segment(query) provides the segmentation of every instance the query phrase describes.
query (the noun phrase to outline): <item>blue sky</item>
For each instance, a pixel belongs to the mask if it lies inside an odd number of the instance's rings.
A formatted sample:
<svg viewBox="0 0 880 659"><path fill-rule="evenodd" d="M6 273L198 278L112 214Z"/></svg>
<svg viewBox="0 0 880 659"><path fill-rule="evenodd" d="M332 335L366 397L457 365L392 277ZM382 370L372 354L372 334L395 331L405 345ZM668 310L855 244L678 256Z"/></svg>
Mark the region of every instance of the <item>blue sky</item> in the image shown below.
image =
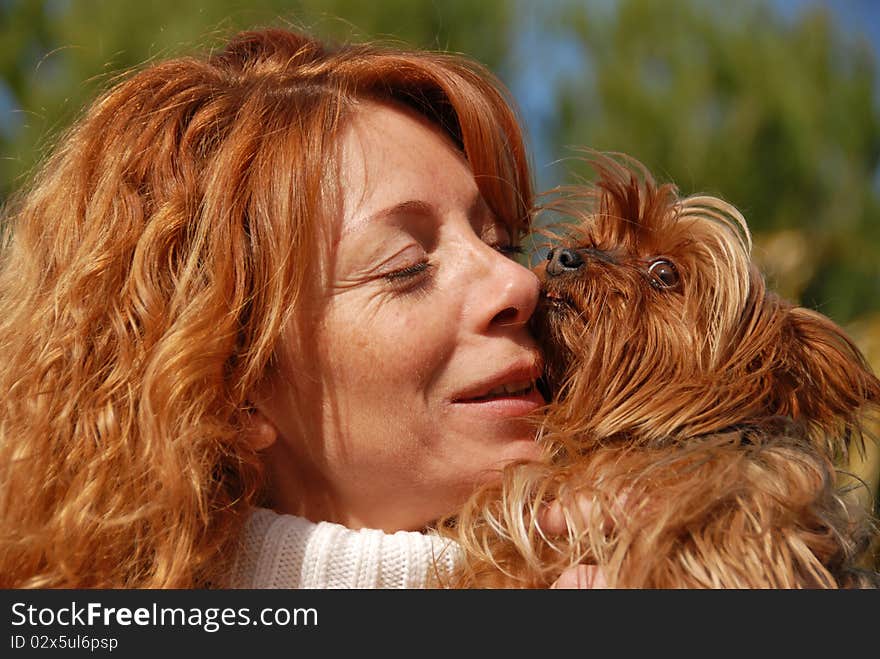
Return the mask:
<svg viewBox="0 0 880 659"><path fill-rule="evenodd" d="M875 55L880 51L880 1L876 0L771 0L770 4L774 6L780 14L787 16L795 15L806 7L817 5L824 6L831 10L843 28L855 34L862 33L873 46Z"/></svg>

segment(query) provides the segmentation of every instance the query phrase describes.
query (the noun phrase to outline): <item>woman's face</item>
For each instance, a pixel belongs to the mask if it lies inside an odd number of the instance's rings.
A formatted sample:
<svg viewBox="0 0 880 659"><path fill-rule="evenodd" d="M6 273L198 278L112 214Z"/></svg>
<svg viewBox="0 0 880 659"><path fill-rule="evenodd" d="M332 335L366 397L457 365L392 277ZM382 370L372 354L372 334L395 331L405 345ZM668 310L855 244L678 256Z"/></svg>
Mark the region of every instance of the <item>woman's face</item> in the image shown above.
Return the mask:
<svg viewBox="0 0 880 659"><path fill-rule="evenodd" d="M341 137L342 215L331 239L333 257L326 268L323 307L315 321L315 363L297 363L296 356L281 360L281 373L258 406L279 433L266 455L276 509L358 528L418 529L459 506L477 483L490 479L505 462L539 457L533 428L521 418L544 403L533 385L541 370L539 352L526 327L539 295L537 277L510 258L511 236L504 223L488 210L465 159L435 126L406 109L363 102ZM303 438L292 417L291 409L306 409L317 425Z"/></svg>

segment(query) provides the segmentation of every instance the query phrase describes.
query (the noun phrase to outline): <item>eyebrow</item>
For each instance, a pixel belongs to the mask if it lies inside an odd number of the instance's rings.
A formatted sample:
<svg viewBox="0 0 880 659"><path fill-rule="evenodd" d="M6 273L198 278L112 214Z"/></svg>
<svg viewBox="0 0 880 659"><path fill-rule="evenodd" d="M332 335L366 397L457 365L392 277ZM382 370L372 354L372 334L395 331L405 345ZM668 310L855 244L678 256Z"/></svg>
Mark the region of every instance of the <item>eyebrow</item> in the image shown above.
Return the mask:
<svg viewBox="0 0 880 659"><path fill-rule="evenodd" d="M370 215L359 218L356 222L350 225L343 230L342 235L346 235L358 231L363 227L372 224L377 221L400 215L413 215L423 217L432 217L436 214L434 208L426 202L418 200L408 200L390 206Z"/></svg>
<svg viewBox="0 0 880 659"><path fill-rule="evenodd" d="M436 214L435 208L430 204L424 201L418 200L407 200L394 205L379 211L369 217L367 221L381 220L390 217L401 215L412 215L432 217Z"/></svg>
<svg viewBox="0 0 880 659"><path fill-rule="evenodd" d="M368 218L368 221L384 219L390 217L398 215L412 215L433 217L436 213L434 206L424 201L418 200L407 200L394 205L379 211ZM485 200L481 194L477 193L474 199L471 203L467 211L467 217L471 219L488 214L490 210Z"/></svg>
<svg viewBox="0 0 880 659"><path fill-rule="evenodd" d="M406 215L431 218L436 216L436 208L431 204L421 200L414 199L400 202L376 212L358 221L354 226L350 226L343 234L348 234L362 226L391 217ZM469 220L491 213L488 205L482 195L478 193L469 207L467 213Z"/></svg>

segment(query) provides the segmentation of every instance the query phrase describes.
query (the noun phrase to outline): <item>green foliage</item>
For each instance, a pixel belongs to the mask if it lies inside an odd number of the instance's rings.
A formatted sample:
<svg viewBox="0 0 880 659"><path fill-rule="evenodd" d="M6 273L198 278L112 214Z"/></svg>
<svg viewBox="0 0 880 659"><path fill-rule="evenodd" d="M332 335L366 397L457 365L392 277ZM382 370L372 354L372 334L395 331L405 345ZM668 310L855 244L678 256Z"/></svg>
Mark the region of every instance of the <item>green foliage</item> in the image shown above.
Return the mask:
<svg viewBox="0 0 880 659"><path fill-rule="evenodd" d="M527 15L541 22L542 41L551 53L560 41L575 45L580 58L563 66L565 73L550 91L555 100L548 151L558 157L574 154L568 147L581 145L629 153L643 161L662 179L675 181L684 192L707 192L726 198L743 210L756 236L756 253L778 290L845 323L880 311L880 116L875 58L865 42L840 30L819 4L788 23L772 12L766 2L708 3L698 0L619 0L615 2L553 2ZM297 25L332 40L373 39L465 52L500 72L513 69L532 54L516 50L516 29L525 27L525 5L495 0L476 3L469 0L386 0L370 3L345 0L218 0L208 3L162 0L141 3L94 0L0 0L0 102L4 92L21 111L0 118L0 201L17 186L74 116L121 72L152 60L219 45L237 29L266 25ZM563 166L573 175L585 173L582 164L572 160ZM548 93L525 88L520 94Z"/></svg>
<svg viewBox="0 0 880 659"><path fill-rule="evenodd" d="M12 128L0 132L0 200L21 183L21 178L50 147L54 136L71 122L85 104L111 83L115 75L153 60L189 52L202 47L219 47L234 31L260 26L292 26L304 28L330 40L373 39L427 48L466 52L493 68L501 65L510 32L511 9L503 0L476 1L460 0L438 3L428 0L385 0L376 3L347 0L213 0L209 3L193 3L182 0L152 0L145 2L98 0L0 0L0 86L5 86L22 113L0 119Z"/></svg>
<svg viewBox="0 0 880 659"><path fill-rule="evenodd" d="M574 39L584 51L583 69L558 90L559 120L554 138L555 150L561 154L567 144L626 152L645 162L660 178L676 182L684 193L705 192L726 198L743 211L757 237L757 254L782 292L819 309L842 323L880 307L880 205L874 180L880 160L880 116L878 112L875 63L868 46L837 30L825 10L813 8L788 25L761 3L724 3L722 14L718 5L695 1L620 0L612 11L592 13L579 6L568 8L554 28ZM807 248L793 265L789 254L767 252L762 242L782 232L798 232ZM572 163L572 171L584 173L582 165Z"/></svg>

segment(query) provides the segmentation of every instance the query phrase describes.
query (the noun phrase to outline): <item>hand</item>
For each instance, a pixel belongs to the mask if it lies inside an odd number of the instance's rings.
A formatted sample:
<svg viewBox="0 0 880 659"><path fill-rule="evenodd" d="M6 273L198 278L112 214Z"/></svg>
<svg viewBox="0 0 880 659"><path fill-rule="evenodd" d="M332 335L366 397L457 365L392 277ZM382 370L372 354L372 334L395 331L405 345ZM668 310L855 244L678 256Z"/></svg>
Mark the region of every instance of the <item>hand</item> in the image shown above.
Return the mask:
<svg viewBox="0 0 880 659"><path fill-rule="evenodd" d="M559 577L550 587L552 589L603 589L608 588L606 577L601 567L594 565L588 565L580 564L563 571Z"/></svg>
<svg viewBox="0 0 880 659"><path fill-rule="evenodd" d="M564 570L550 587L552 589L599 589L608 588L606 575L600 566L588 564L579 564ZM570 531L563 508L559 501L555 501L543 509L538 518L538 523L542 531L550 535L565 535ZM577 511L580 515L582 520L590 519L593 509L592 503L584 496L577 496ZM611 522L606 518L602 525L606 525Z"/></svg>

